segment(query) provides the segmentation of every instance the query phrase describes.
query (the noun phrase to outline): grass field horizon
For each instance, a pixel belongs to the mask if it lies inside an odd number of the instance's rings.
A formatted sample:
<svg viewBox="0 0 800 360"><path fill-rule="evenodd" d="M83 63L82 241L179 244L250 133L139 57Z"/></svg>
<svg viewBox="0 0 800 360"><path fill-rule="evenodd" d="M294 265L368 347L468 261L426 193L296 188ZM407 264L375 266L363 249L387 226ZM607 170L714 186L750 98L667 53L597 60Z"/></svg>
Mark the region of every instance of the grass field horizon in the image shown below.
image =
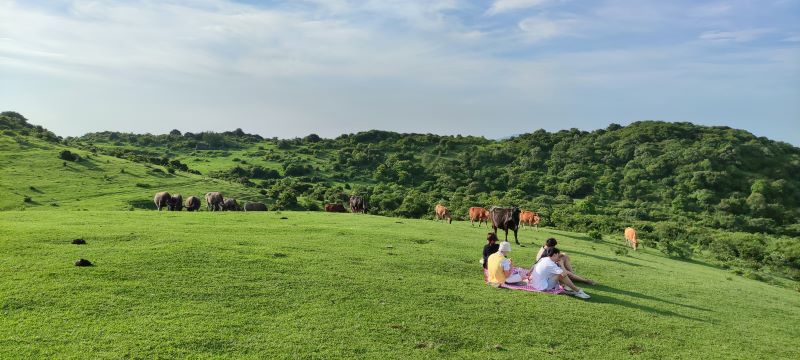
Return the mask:
<svg viewBox="0 0 800 360"><path fill-rule="evenodd" d="M601 282L596 286L582 286L593 297L586 301L571 297L495 289L483 284L478 257L488 230L457 221L450 225L424 220L310 212L224 213L175 213L148 211L41 211L0 211L0 248L5 255L0 261L0 358L152 357L307 358L517 358L539 356L547 358L797 358L800 353L795 341L800 335L800 297L796 291L741 277L699 261L678 261L649 248L619 256L614 251L624 246L621 236L594 241L582 234L546 229L520 231L521 247L514 245L511 257L517 265L530 266L539 243L555 235L561 248L572 256L577 272ZM96 265L81 269L72 263L82 257ZM84 238L88 245L70 245L74 238Z"/></svg>

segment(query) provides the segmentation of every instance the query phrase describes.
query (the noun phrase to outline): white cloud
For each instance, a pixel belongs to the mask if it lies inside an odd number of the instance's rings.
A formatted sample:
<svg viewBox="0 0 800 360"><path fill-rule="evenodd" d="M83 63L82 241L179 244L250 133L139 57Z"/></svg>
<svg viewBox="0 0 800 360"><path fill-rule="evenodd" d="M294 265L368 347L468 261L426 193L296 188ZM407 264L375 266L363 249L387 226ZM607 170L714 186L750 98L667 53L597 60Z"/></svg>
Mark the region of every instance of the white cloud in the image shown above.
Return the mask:
<svg viewBox="0 0 800 360"><path fill-rule="evenodd" d="M494 15L506 12L523 9L531 8L543 5L551 2L554 0L495 0L491 6L486 13L489 15Z"/></svg>
<svg viewBox="0 0 800 360"><path fill-rule="evenodd" d="M575 19L568 18L564 19L553 19L542 16L537 16L524 19L518 23L519 29L523 32L525 40L531 42L537 42L556 37L567 35L572 33L576 30L580 23Z"/></svg>
<svg viewBox="0 0 800 360"><path fill-rule="evenodd" d="M718 42L749 42L774 31L775 29L761 28L759 29L751 29L735 31L708 31L701 34L699 38L703 40Z"/></svg>

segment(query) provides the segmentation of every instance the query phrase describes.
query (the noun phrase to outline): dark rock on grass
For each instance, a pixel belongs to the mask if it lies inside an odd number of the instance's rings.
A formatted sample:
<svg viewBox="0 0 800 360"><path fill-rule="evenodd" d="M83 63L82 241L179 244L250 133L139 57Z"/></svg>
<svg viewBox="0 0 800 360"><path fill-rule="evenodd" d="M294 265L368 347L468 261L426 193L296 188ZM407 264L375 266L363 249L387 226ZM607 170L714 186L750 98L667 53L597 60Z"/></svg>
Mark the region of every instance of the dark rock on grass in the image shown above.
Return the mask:
<svg viewBox="0 0 800 360"><path fill-rule="evenodd" d="M95 266L88 260L84 259L80 259L75 262L75 266L83 267L90 266Z"/></svg>
<svg viewBox="0 0 800 360"><path fill-rule="evenodd" d="M86 241L83 239L75 239L71 242L72 244L81 245L86 244Z"/></svg>

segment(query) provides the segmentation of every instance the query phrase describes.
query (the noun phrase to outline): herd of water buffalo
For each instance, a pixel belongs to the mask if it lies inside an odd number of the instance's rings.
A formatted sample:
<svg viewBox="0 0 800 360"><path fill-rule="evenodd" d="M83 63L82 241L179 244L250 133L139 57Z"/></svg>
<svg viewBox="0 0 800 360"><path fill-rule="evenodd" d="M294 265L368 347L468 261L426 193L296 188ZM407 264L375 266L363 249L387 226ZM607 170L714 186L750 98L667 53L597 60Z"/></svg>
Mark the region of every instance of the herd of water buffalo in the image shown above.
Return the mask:
<svg viewBox="0 0 800 360"><path fill-rule="evenodd" d="M490 220L495 234L499 228L505 231L505 237L507 241L509 230L513 231L515 241L518 245L517 233L520 226L538 226L540 219L538 212L524 211L516 207L501 207L495 206L488 209L481 207L470 207L468 215L472 226L477 220L479 228L485 221L487 228ZM220 192L210 192L205 194L205 199L208 211L267 211L267 206L259 202L247 202L242 206L233 198L224 198ZM167 192L160 192L154 195L154 203L159 211L165 208L169 211L180 211L185 207L187 211L196 211L200 209L200 198L196 196L190 196L184 201L181 194L172 195ZM354 213L367 213L368 204L362 196L352 195L349 200L350 211ZM437 220L446 220L451 224L452 216L449 209L438 203L435 207L435 215ZM325 212L346 212L345 207L341 204L325 204Z"/></svg>
<svg viewBox="0 0 800 360"><path fill-rule="evenodd" d="M267 206L259 202L247 202L242 205L237 202L235 198L224 198L220 192L210 192L205 194L205 199L208 211L267 211ZM184 207L189 211L195 211L199 210L201 205L200 198L196 196L190 196L184 202L182 194L171 195L167 192L156 193L153 200L158 211L165 209L169 211L182 211ZM351 196L349 202L352 213L367 213L367 204L362 196ZM327 204L324 211L331 212L347 212L342 204Z"/></svg>

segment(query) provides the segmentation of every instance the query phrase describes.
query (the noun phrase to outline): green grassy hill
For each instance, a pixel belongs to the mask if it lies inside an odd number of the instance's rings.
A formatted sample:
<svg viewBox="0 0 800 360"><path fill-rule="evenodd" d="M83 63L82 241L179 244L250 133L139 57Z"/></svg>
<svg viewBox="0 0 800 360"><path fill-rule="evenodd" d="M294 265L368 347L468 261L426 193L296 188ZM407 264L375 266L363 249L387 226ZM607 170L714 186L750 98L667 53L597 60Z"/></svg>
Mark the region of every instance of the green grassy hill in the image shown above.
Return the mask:
<svg viewBox="0 0 800 360"><path fill-rule="evenodd" d="M478 260L487 230L456 221L451 225L424 220L313 212L253 213L176 213L148 211L6 211L0 214L0 358L151 358L155 357L230 358L617 358L799 359L800 293L747 279L702 262L673 260L650 248L623 256L614 254L623 244L621 237L595 242L580 234L546 230L520 232L524 248L514 246L511 256L516 264L530 265L538 245L548 236L558 237L561 249L571 254L577 271L602 283L584 287L593 298L586 301L570 297L495 289L484 285ZM96 264L86 269L72 266L77 258L87 258ZM68 206L95 208L90 200L73 203L59 197ZM134 189L119 192L115 199L135 198ZM84 238L88 245L70 245L74 238ZM45 197L50 190L41 184Z"/></svg>
<svg viewBox="0 0 800 360"><path fill-rule="evenodd" d="M221 191L227 196L242 200L263 201L268 200L255 189L245 187L239 184L180 171L171 175L165 167L134 162L109 156L95 154L28 136L0 136L0 189L4 195L0 199L0 210L39 210L58 209L81 210L108 210L155 209L152 199L155 192L164 191L183 194L184 198L193 195L203 198L204 193L211 191ZM65 161L59 158L59 154L64 149L80 155L80 161Z"/></svg>

